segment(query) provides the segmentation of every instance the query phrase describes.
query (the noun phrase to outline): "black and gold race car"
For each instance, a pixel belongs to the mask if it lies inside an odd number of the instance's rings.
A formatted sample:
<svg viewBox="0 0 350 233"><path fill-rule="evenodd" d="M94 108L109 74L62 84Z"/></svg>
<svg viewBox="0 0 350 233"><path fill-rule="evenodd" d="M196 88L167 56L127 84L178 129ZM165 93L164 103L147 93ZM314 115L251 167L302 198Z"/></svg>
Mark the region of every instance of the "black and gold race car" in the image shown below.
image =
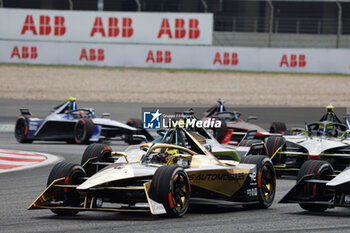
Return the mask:
<svg viewBox="0 0 350 233"><path fill-rule="evenodd" d="M274 200L276 187L275 173L272 162L265 156L253 155L245 157L241 163L231 160L219 160L197 140L202 136L191 133L182 128L177 128L183 135L187 146L162 143L144 144L140 145L140 150L128 150L124 152L113 152L109 146L104 144L91 144L85 151L82 158L81 164L62 162L57 164L52 170L48 178L47 187L41 195L30 205L29 209L48 209L59 215L73 215L81 211L149 212L156 215L161 214L166 214L171 217L179 217L185 214L190 204L196 203L205 204L242 205L247 208L268 208Z"/></svg>

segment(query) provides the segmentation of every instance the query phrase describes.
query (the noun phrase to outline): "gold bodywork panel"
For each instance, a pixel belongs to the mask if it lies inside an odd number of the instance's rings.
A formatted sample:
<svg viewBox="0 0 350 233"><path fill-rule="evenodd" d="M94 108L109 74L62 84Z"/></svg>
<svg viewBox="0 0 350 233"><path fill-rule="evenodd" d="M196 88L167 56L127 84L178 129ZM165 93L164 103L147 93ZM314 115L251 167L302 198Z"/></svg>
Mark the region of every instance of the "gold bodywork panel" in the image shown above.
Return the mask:
<svg viewBox="0 0 350 233"><path fill-rule="evenodd" d="M93 204L94 197L90 198L92 197L85 196L84 204L81 206L56 206L50 203L56 202L54 192L55 194L55 189L60 188L76 188L76 185L62 185L58 184L66 178L60 178L53 181L44 191L28 208L28 210L37 209L58 209L67 210L90 211L96 211L119 212L150 212L153 214L161 214L165 213L165 208L162 209L162 205L151 200L148 196L149 187L151 182L145 183L143 188L137 188L137 190L144 190L147 196L147 200L150 205L149 207L139 208L113 208L93 207L92 202ZM109 187L106 189L112 189L114 188L117 189L121 187ZM136 190L136 188L124 188L131 190Z"/></svg>
<svg viewBox="0 0 350 233"><path fill-rule="evenodd" d="M53 181L42 193L28 208L29 209L33 209L40 208L45 205L43 204L48 201L55 201L54 196L54 185L64 180L65 180L64 176L63 178L60 178Z"/></svg>
<svg viewBox="0 0 350 233"><path fill-rule="evenodd" d="M240 190L244 183L249 173L250 169L243 169L227 168L229 169L211 170L205 170L207 171L199 170L195 171L187 170L187 174L188 174L191 186L196 186L230 197L239 190Z"/></svg>
<svg viewBox="0 0 350 233"><path fill-rule="evenodd" d="M150 198L148 193L150 189L151 183L152 183L151 181L149 182L144 183L144 187L147 199L150 209L151 213L155 215L160 214L164 214L167 212L162 204L155 201Z"/></svg>
<svg viewBox="0 0 350 233"><path fill-rule="evenodd" d="M189 131L187 131L191 136L195 138L195 140L196 140L201 143L205 142L206 140L206 139L199 135L193 132Z"/></svg>

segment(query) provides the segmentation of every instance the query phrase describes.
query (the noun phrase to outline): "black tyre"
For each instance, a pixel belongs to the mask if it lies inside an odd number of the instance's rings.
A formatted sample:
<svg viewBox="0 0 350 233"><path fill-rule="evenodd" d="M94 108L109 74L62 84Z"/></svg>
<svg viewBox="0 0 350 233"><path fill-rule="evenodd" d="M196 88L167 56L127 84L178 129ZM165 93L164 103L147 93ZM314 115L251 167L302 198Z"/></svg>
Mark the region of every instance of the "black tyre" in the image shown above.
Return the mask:
<svg viewBox="0 0 350 233"><path fill-rule="evenodd" d="M128 125L132 127L141 129L143 128L143 124L141 120L140 119L132 118L130 119L125 123Z"/></svg>
<svg viewBox="0 0 350 233"><path fill-rule="evenodd" d="M64 162L60 162L54 166L49 175L47 182L48 187L54 180L65 177L65 179L59 184L68 184L70 185L81 184L81 178L86 176L84 169L78 164ZM78 194L75 190L67 188L56 188L54 193L54 197L56 201L63 201L64 205L73 206L80 206L83 200ZM51 209L52 212L59 215L74 215L78 213L78 210L69 210L55 209Z"/></svg>
<svg viewBox="0 0 350 233"><path fill-rule="evenodd" d="M269 158L271 158L272 162L275 164L280 164L285 162L287 156L279 154L275 154L278 149L278 148L282 147L283 148L285 146L286 140L284 137L278 136L269 136L267 140L265 146L266 144L266 147Z"/></svg>
<svg viewBox="0 0 350 233"><path fill-rule="evenodd" d="M125 123L128 125L137 129L141 129L139 131L140 133L143 128L143 124L141 120L140 119L132 118ZM139 144L143 142L143 140L141 139L133 139L133 133L130 133L125 135L125 139L124 141L130 145Z"/></svg>
<svg viewBox="0 0 350 233"><path fill-rule="evenodd" d="M259 139L247 139L249 140L244 140L240 142L239 146L243 146L248 147L252 146L253 144L262 143L263 143L263 141Z"/></svg>
<svg viewBox="0 0 350 233"><path fill-rule="evenodd" d="M151 192L151 198L158 202L162 203L167 212L168 216L173 217L180 217L184 215L188 209L191 190L190 189L190 183L187 174L184 169L176 165L171 165L167 166L163 166L157 169L152 179Z"/></svg>
<svg viewBox="0 0 350 233"><path fill-rule="evenodd" d="M89 142L89 140L93 133L95 127L93 121L90 119L80 119L76 124L74 130L74 139L77 144L88 144Z"/></svg>
<svg viewBox="0 0 350 233"><path fill-rule="evenodd" d="M213 128L213 132L214 136L219 143L221 143L224 139L226 135L228 132L228 130L227 125L225 121L221 121L221 127L219 128ZM216 120L219 121L219 119Z"/></svg>
<svg viewBox="0 0 350 233"><path fill-rule="evenodd" d="M273 122L270 126L270 131L268 132L273 133L284 133L287 129L286 124L283 122Z"/></svg>
<svg viewBox="0 0 350 233"><path fill-rule="evenodd" d="M260 203L257 205L244 205L244 207L249 209L254 208L267 208L271 206L273 202L275 196L276 188L276 176L274 168L272 163L270 159L265 156L259 155L251 155L244 158L241 163L256 164L257 170L257 174L256 174L258 185L258 198Z"/></svg>
<svg viewBox="0 0 350 233"><path fill-rule="evenodd" d="M301 167L298 173L297 178L297 182L303 178L303 176L308 175L313 175L312 178L319 179L321 179L326 176L334 174L334 170L330 163L326 161L318 160L307 160ZM325 191L320 184L306 184L302 190L304 193L306 195L314 197L319 196L323 197ZM299 204L303 209L314 212L321 212L326 211L327 207L321 205L315 204L303 203L299 203Z"/></svg>
<svg viewBox="0 0 350 233"><path fill-rule="evenodd" d="M28 139L28 132L29 128L28 119L27 119L24 117L19 117L16 122L15 128L15 132L14 132L16 140L21 143L32 143L33 141L32 139Z"/></svg>
<svg viewBox="0 0 350 233"><path fill-rule="evenodd" d="M109 145L105 144L97 143L93 143L88 146L85 150L82 157L81 164L81 165L84 169L86 173L89 178L91 176L101 169L107 165L95 165L91 163L94 162L111 162L112 164L113 160L111 158L112 149Z"/></svg>

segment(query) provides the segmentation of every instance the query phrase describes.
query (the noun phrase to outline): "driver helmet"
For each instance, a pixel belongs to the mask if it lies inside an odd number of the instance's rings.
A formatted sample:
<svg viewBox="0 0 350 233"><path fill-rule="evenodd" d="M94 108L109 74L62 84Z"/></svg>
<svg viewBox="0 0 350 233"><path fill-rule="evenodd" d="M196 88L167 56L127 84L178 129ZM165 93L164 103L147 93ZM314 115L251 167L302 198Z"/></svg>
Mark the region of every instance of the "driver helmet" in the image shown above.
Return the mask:
<svg viewBox="0 0 350 233"><path fill-rule="evenodd" d="M328 136L335 136L336 132L336 127L332 124L328 124L325 129L325 134Z"/></svg>
<svg viewBox="0 0 350 233"><path fill-rule="evenodd" d="M334 112L334 108L335 109L333 105L330 105L326 106L326 111L329 112Z"/></svg>
<svg viewBox="0 0 350 233"><path fill-rule="evenodd" d="M325 128L324 125L320 125L319 127L319 131L320 135L329 136L335 136L336 132L336 127L332 124L328 124L328 126L327 124Z"/></svg>
<svg viewBox="0 0 350 233"><path fill-rule="evenodd" d="M77 109L76 98L72 97L70 97L68 98L69 102L69 105L68 103L67 109L70 110L75 111Z"/></svg>
<svg viewBox="0 0 350 233"><path fill-rule="evenodd" d="M224 104L224 100L220 99L219 98L218 103L219 103L217 107L217 112L222 113L220 112L225 112L226 110Z"/></svg>
<svg viewBox="0 0 350 233"><path fill-rule="evenodd" d="M160 156L163 163L167 163L167 162L171 156L179 153L180 152L176 149L171 149L167 148L165 151L161 151Z"/></svg>

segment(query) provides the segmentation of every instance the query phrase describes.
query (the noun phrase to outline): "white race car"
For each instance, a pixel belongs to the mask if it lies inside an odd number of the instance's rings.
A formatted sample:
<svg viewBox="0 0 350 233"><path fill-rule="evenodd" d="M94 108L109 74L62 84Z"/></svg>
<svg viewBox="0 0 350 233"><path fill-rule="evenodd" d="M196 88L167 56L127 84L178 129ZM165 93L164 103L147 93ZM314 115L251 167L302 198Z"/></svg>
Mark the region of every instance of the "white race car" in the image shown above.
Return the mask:
<svg viewBox="0 0 350 233"><path fill-rule="evenodd" d="M293 135L287 135L276 137L271 137L267 139L266 144L269 155L274 164L277 173L295 173L299 170L303 163L309 160L324 160L329 162L334 168L336 173L338 173L345 169L350 163L350 141L348 137L349 131L346 125L342 123L333 111L335 107L329 106L327 108L327 113L317 122L307 124L305 128L293 129L291 133Z"/></svg>

